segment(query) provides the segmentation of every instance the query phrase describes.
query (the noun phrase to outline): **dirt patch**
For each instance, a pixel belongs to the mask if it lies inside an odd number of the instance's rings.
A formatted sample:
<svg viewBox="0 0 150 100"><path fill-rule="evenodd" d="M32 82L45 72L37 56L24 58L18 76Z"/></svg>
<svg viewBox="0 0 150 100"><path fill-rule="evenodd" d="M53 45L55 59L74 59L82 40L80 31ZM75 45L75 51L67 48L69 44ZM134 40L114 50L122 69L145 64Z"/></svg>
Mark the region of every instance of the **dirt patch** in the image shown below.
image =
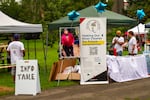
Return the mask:
<svg viewBox="0 0 150 100"><path fill-rule="evenodd" d="M9 92L14 91L14 89L10 87L2 86L0 86L0 92Z"/></svg>

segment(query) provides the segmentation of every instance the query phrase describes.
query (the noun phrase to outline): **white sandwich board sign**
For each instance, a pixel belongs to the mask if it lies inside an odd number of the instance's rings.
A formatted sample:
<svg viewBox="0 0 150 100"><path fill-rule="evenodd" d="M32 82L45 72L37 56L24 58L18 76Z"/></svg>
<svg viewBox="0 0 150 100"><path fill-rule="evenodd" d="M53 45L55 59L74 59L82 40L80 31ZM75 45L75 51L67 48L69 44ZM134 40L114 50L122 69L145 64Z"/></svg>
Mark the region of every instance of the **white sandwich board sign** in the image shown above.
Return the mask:
<svg viewBox="0 0 150 100"><path fill-rule="evenodd" d="M26 94L28 95L32 94L30 95L36 95L36 94L41 92L40 84L39 73L38 68L38 64L37 60L18 60L16 63L16 74L15 89L15 95L23 94L26 95Z"/></svg>
<svg viewBox="0 0 150 100"><path fill-rule="evenodd" d="M106 58L106 18L88 17L84 17L86 18L80 18L80 45L81 69L81 77L80 84L101 84L108 83L107 79L107 75Z"/></svg>

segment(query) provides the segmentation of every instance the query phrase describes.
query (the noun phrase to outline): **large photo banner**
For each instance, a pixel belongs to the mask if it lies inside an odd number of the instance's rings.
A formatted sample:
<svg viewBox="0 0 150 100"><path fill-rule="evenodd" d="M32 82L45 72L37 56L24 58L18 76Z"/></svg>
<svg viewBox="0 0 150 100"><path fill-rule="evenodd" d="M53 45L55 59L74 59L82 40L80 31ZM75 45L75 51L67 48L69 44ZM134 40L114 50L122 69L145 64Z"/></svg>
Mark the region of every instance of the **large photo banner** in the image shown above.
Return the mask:
<svg viewBox="0 0 150 100"><path fill-rule="evenodd" d="M106 58L106 18L95 18L87 17L85 18L80 18L80 52L81 70L81 77L80 84L99 84L108 83L107 79L107 75Z"/></svg>
<svg viewBox="0 0 150 100"><path fill-rule="evenodd" d="M59 30L59 35L60 39L59 46L59 57L62 58L76 58L80 57L80 53L79 40L79 27L60 27Z"/></svg>

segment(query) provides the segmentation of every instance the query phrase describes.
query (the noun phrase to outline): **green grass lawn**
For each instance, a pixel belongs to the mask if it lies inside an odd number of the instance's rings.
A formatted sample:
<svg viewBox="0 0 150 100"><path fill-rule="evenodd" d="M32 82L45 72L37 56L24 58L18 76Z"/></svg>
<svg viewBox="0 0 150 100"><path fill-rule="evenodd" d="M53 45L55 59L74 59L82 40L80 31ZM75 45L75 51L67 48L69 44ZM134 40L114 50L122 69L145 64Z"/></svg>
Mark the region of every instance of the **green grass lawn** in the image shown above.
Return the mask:
<svg viewBox="0 0 150 100"><path fill-rule="evenodd" d="M36 59L35 57L34 40L23 40L23 42L25 46L26 52L26 56L24 58L25 60L29 58L30 60L35 59L39 60L38 61L39 69L40 81L42 91L43 90L55 87L57 87L57 85L58 81L52 81L50 82L49 80L50 70L53 63L53 62L58 61L58 52L57 54L58 47L58 43L56 42L52 48L50 47L47 48L47 59L45 63L43 48L43 45L42 40L37 40L36 43ZM13 88L15 88L15 84L13 83L12 78L10 72L7 72L7 69L0 69L0 86L5 86ZM79 84L79 82L75 81L60 81L59 87L60 86L64 86ZM14 94L14 91L10 92L0 92L0 95ZM6 57L6 52L4 53L5 57ZM29 45L26 44L30 43L29 44ZM45 46L44 46L45 48L47 47ZM29 50L28 49L29 46ZM29 53L27 52L29 51Z"/></svg>

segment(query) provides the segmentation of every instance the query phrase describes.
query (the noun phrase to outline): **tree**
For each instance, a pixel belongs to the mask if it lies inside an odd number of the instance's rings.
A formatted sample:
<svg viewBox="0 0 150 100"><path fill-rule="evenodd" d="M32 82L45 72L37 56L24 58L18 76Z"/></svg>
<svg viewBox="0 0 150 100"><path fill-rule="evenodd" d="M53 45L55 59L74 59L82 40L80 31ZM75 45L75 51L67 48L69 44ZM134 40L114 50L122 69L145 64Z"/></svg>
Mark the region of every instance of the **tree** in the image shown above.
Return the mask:
<svg viewBox="0 0 150 100"><path fill-rule="evenodd" d="M92 5L96 5L99 1L100 0L82 0L82 2L78 0L21 0L21 3L18 4L15 0L5 0L4 2L0 1L1 4L0 9L13 18L17 20L18 20L29 23L41 23L43 26L44 33L45 35L48 31L48 27L47 23L49 23L62 17L66 16L70 11L74 10L78 11ZM58 35L54 35L49 37L50 41L53 41L58 40ZM106 9L111 9L113 3L112 0L109 0L109 2L107 2L108 5ZM100 1L106 3L105 0L102 0Z"/></svg>
<svg viewBox="0 0 150 100"><path fill-rule="evenodd" d="M146 16L140 21L144 23L145 22L148 20L149 20L150 14L150 9L148 9L150 4L150 0L129 0L129 6L126 12L126 15L132 18L133 18L137 19L136 12L138 9L143 9L146 15Z"/></svg>
<svg viewBox="0 0 150 100"><path fill-rule="evenodd" d="M17 2L14 1L16 0L4 0L6 1L1 1L0 4L1 2L0 9L0 10L7 14L8 15L16 19L18 19L20 13L21 7L20 9L20 4L19 6Z"/></svg>

